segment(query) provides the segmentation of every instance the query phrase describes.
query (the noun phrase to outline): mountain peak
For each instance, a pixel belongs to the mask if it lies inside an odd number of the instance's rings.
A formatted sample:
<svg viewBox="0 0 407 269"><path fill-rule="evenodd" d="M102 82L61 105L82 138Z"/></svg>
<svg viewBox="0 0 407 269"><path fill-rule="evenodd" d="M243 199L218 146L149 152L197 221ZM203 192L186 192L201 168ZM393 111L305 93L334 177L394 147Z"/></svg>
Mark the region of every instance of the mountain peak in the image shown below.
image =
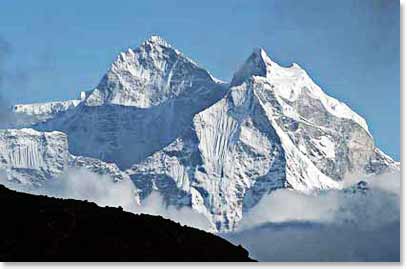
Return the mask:
<svg viewBox="0 0 407 269"><path fill-rule="evenodd" d="M258 57L264 61L268 61L267 60L269 57L264 49L259 47L260 48L257 48L253 49L252 55L254 55Z"/></svg>
<svg viewBox="0 0 407 269"><path fill-rule="evenodd" d="M118 105L130 106L142 108L147 108L161 104L170 99L211 89L216 88L223 83L215 79L205 70L172 46L160 36L154 35L145 41L137 48L120 53L98 85L86 99L86 104L90 106L98 106L106 103Z"/></svg>
<svg viewBox="0 0 407 269"><path fill-rule="evenodd" d="M244 81L248 79L253 76L267 76L267 66L274 64L267 54L264 49L260 48L256 48L241 67L235 74L233 77L231 85L234 86L240 85Z"/></svg>
<svg viewBox="0 0 407 269"><path fill-rule="evenodd" d="M165 39L160 36L156 35L152 35L151 37L142 43L142 46L149 44L157 45L165 47L172 47Z"/></svg>

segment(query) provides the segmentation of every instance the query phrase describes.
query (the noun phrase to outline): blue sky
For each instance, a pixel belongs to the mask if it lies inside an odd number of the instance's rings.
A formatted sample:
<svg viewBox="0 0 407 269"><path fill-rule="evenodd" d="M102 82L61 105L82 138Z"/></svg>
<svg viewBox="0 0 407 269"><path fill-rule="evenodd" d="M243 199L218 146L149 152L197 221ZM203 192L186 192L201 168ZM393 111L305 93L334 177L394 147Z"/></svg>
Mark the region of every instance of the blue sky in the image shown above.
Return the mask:
<svg viewBox="0 0 407 269"><path fill-rule="evenodd" d="M1 94L11 103L23 103L66 99L76 97L81 90L88 90L95 86L119 51L136 46L153 34L161 35L176 47L199 63L220 79L230 80L234 71L241 65L255 47L264 47L272 59L283 65L289 65L293 62L300 64L327 93L341 100L367 119L371 131L379 147L396 159L400 159L400 93L399 0L344 0L338 1L316 0L302 0L200 1L154 1L39 1L3 0L0 9L0 50Z"/></svg>

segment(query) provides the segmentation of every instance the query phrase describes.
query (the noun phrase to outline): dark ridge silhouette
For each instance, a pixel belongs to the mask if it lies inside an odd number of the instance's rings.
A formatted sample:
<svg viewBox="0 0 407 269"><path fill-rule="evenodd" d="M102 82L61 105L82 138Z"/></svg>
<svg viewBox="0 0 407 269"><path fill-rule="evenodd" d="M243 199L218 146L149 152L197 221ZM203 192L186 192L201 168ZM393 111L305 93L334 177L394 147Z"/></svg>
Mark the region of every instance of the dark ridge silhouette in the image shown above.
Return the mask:
<svg viewBox="0 0 407 269"><path fill-rule="evenodd" d="M228 262L253 261L248 256L248 252L240 246L236 246L221 238L209 233L196 229L184 226L158 216L138 215L126 212L120 208L100 207L93 203L69 199L59 199L16 192L0 185L0 260L4 262L26 262L69 261L73 262L86 261L134 261L152 261L156 262L165 261L215 262L222 261Z"/></svg>

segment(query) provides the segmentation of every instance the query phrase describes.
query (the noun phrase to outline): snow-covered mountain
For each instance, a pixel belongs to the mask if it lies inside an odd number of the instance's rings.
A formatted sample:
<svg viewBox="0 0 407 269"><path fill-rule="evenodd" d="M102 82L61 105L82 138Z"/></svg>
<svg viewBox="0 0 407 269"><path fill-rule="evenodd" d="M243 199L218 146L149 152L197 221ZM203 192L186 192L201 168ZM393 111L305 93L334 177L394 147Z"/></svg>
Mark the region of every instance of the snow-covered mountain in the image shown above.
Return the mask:
<svg viewBox="0 0 407 269"><path fill-rule="evenodd" d="M42 103L26 104L18 104L13 106L12 109L13 114L15 114L17 121L12 123L13 127L28 126L41 123L61 115L66 112L74 108L80 104L84 100L85 96L85 92L81 92L81 99L77 99L73 100Z"/></svg>
<svg viewBox="0 0 407 269"><path fill-rule="evenodd" d="M115 163L122 168L127 168L166 146L187 129L192 121L193 116L224 96L226 89L226 84L214 78L207 72L159 37L154 36L135 49L129 49L119 55L99 84L94 90L87 92L85 100L72 110L62 116L36 126L37 129L45 131L59 130L67 134L69 138L69 149L73 154L88 156Z"/></svg>
<svg viewBox="0 0 407 269"><path fill-rule="evenodd" d="M40 132L33 129L24 128L22 129L6 129L0 130L0 171L4 173L8 180L24 184L39 186L59 177L69 168L81 168L100 175L106 175L110 177L115 181L130 180L128 175L118 169L114 163L108 163L95 159L87 157L75 156L69 153L68 148L68 141L67 137L64 133L56 131L50 132Z"/></svg>
<svg viewBox="0 0 407 269"><path fill-rule="evenodd" d="M263 50L256 50L234 77L229 90L225 97L207 109L197 114L193 120L193 127L168 146L149 157L144 161L133 166L128 172L135 183L147 195L154 188L159 190L169 202L182 199L182 203L191 206L208 217L219 230L233 230L246 212L257 203L264 195L277 188L291 188L298 191L308 193L332 188L339 189L343 187L345 178L349 175L363 176L372 173L380 173L389 167L397 166L374 147L374 142L363 119L344 104L324 94L321 90L297 64L288 68L282 67L271 61Z"/></svg>
<svg viewBox="0 0 407 269"><path fill-rule="evenodd" d="M178 97L187 97L191 98L195 95L215 95L220 90L218 84L223 85L224 83L214 78L205 70L174 48L159 36L152 36L149 40L145 41L141 46L135 49L129 49L125 52L120 53L108 72L102 79L97 87L89 93L86 99L86 104L90 106L99 106L105 104L111 104L136 107L142 109L147 109L152 107L161 105ZM203 99L204 96L199 96Z"/></svg>
<svg viewBox="0 0 407 269"><path fill-rule="evenodd" d="M322 190L343 188L353 178L359 179L372 174L379 174L392 169L399 170L399 164L377 149L364 119L344 104L326 94L312 80L302 68L295 64L290 67L283 67L272 61L263 49L256 49L234 76L230 84L221 82L159 37L153 36L139 47L121 53L96 88L84 94L82 100L60 113L48 113L47 119L28 126L41 131L37 136L58 135L64 143L50 147L60 148L61 154L45 154L46 150L36 144L21 154L19 147L8 146L4 151L5 156L23 156L24 161L18 161L15 157L5 162L8 170L18 170L20 163L47 171L43 178L53 177L53 171L61 171L66 162L73 166L85 166L91 169L131 178L142 200L153 191L159 191L168 205L191 207L208 218L218 231L229 231L235 229L248 211L259 202L263 196L278 188L288 188L305 193L314 193ZM47 158L54 159L64 154L69 157L51 163L60 164L57 168L50 169L43 164ZM21 131L14 130L15 145L25 144L25 140L19 141ZM29 172L18 176L36 181ZM9 137L4 135L3 144L8 144ZM31 153L31 148L38 148L40 153ZM108 166L108 170L102 170L101 166ZM111 164L104 162L115 163L121 170ZM34 106L26 111L35 111Z"/></svg>

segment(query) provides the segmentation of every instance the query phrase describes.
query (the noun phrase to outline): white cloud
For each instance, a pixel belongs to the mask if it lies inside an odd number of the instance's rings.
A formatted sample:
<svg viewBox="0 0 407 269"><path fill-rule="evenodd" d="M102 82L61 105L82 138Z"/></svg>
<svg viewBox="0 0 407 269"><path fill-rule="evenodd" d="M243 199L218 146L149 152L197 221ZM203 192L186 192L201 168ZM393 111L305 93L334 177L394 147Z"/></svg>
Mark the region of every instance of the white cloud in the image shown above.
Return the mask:
<svg viewBox="0 0 407 269"><path fill-rule="evenodd" d="M159 215L177 222L181 224L207 231L213 231L214 229L213 225L211 225L208 219L203 215L195 211L191 208L187 207L177 208L173 206L166 206L163 198L160 194L156 192L152 192L146 199L142 201L141 206L136 209L136 212L148 214L153 215Z"/></svg>
<svg viewBox="0 0 407 269"><path fill-rule="evenodd" d="M386 221L392 221L399 218L400 172L391 173L370 177L367 179L369 191L365 193L359 192L328 191L317 195L307 195L286 189L278 190L262 198L262 200L244 216L239 227L241 229L247 229L265 223L270 223L294 221L310 221L327 223L334 222L356 221L362 218L366 221L370 220L367 226L375 225L379 225Z"/></svg>
<svg viewBox="0 0 407 269"><path fill-rule="evenodd" d="M159 215L172 220L181 224L197 228L208 231L213 231L213 227L206 217L187 207L177 208L173 206L167 206L159 193L154 192L139 205L135 196L136 188L132 182L124 180L119 182L115 182L108 176L104 176L93 173L85 169L70 169L58 178L51 180L46 184L40 187L34 187L8 181L5 176L0 177L0 182L11 189L28 193L45 195L53 197L91 201L101 206L112 206L117 207L121 206L125 210L137 214L143 213L154 215Z"/></svg>
<svg viewBox="0 0 407 269"><path fill-rule="evenodd" d="M263 223L274 222L297 221L328 221L332 220L338 206L338 197L337 193L327 193L319 195L306 195L298 192L285 189L277 190L266 196L252 209L244 216L240 225L240 229L246 229Z"/></svg>
<svg viewBox="0 0 407 269"><path fill-rule="evenodd" d="M309 196L286 190L276 191L265 197L252 210L249 214L245 215L239 230L235 233L221 235L237 244L241 244L249 250L251 257L263 261L396 261L400 259L400 173L395 172L367 178L369 191L365 192L355 192L331 191L315 196Z"/></svg>

